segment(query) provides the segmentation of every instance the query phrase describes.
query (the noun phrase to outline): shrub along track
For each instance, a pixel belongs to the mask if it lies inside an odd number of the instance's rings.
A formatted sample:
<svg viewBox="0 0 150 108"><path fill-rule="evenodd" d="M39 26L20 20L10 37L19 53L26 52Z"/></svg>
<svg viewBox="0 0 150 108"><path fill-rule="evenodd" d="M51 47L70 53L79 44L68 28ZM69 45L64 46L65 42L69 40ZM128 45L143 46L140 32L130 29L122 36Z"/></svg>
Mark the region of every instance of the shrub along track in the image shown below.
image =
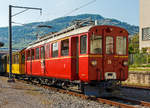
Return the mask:
<svg viewBox="0 0 150 108"><path fill-rule="evenodd" d="M118 97L106 98L100 98L87 96L79 92L72 91L63 89L63 88L58 87L54 86L49 86L44 84L40 84L36 82L31 82L24 80L17 79L15 80L20 81L24 83L33 84L38 86L41 87L51 90L65 94L68 94L73 96L80 97L80 98L89 100L96 101L101 103L106 104L113 106L115 106L121 108L135 108L140 107L138 108L145 107L150 107L150 102L147 102L135 100L131 99Z"/></svg>

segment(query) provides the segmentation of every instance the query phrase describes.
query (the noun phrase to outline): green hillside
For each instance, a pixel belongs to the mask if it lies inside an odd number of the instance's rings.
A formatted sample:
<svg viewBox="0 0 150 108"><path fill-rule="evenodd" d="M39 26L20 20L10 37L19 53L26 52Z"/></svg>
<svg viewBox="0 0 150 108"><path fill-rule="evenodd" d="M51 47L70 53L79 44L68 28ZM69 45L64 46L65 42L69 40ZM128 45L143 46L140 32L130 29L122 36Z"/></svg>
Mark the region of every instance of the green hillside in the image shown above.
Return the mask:
<svg viewBox="0 0 150 108"><path fill-rule="evenodd" d="M124 22L122 22L118 20L109 18L105 18L100 15L94 14L82 14L80 15L75 16L71 16L61 17L50 21L42 22L37 22L26 24L23 26L13 26L13 48L15 49L19 49L23 48L28 45L28 43L32 42L32 41L36 40L36 34L39 33L41 35L46 34L50 32L55 32L60 30L68 26L71 21L79 19L91 18L93 20L98 20L98 24L101 25L115 25L121 27L122 27L128 30L129 34L132 35L139 32L139 27L137 26L131 25ZM2 27L4 28L0 28L0 41L5 43L5 46L2 48L8 48L8 28L6 27ZM40 24L45 25L49 25L53 27L51 29L47 28L37 28L38 25L42 25Z"/></svg>

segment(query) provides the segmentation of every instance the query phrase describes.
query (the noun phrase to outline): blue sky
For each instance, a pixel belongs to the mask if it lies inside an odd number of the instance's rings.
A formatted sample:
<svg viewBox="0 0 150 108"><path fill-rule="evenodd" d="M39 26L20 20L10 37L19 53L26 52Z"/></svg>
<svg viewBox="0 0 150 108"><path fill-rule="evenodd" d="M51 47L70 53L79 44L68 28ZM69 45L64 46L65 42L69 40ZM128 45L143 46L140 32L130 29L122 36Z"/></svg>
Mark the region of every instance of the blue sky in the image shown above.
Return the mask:
<svg viewBox="0 0 150 108"><path fill-rule="evenodd" d="M0 5L0 27L8 26L8 6L11 5L23 6L30 7L39 7L43 9L43 13L41 17L39 11L33 10L29 10L17 16L13 17L13 20L14 22L25 23L35 22L52 20L53 19L64 16L64 15L77 8L88 3L88 2L93 1L92 3L70 14L67 15L70 16L87 13L94 14L98 14L108 18L114 18L128 23L134 25L139 25L139 0L1 0ZM20 9L14 9L13 7L13 14L18 13L16 12L23 11Z"/></svg>

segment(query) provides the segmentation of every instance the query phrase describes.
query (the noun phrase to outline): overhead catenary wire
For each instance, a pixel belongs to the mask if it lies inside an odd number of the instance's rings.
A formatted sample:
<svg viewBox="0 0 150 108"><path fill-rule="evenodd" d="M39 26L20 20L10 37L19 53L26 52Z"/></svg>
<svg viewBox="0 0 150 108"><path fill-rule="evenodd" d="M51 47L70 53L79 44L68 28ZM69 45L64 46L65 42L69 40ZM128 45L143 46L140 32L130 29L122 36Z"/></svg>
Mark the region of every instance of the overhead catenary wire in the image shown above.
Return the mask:
<svg viewBox="0 0 150 108"><path fill-rule="evenodd" d="M78 10L91 4L92 3L93 3L97 0L93 0L89 2L76 8L69 12L65 14L64 13L64 17Z"/></svg>

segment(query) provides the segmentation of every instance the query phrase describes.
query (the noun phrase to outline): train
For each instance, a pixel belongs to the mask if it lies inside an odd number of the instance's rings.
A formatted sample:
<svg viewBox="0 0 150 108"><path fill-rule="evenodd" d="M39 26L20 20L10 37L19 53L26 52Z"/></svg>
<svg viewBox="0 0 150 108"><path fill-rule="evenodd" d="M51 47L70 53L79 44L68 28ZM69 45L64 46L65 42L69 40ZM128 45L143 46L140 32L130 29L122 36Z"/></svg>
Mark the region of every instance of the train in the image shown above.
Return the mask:
<svg viewBox="0 0 150 108"><path fill-rule="evenodd" d="M128 32L123 28L115 26L109 25L95 25L79 26L75 25L77 26L72 26L55 33L48 34L41 37L34 42L29 44L29 46L18 52L13 53L12 61L13 59L12 68L12 72L14 76L27 78L30 80L35 80L47 84L53 84L61 86L65 88L76 87L86 95L93 95L98 97L103 96L109 96L113 94L118 93L120 85L121 85L121 81L125 81L128 77ZM7 74L9 71L9 55L7 55Z"/></svg>

